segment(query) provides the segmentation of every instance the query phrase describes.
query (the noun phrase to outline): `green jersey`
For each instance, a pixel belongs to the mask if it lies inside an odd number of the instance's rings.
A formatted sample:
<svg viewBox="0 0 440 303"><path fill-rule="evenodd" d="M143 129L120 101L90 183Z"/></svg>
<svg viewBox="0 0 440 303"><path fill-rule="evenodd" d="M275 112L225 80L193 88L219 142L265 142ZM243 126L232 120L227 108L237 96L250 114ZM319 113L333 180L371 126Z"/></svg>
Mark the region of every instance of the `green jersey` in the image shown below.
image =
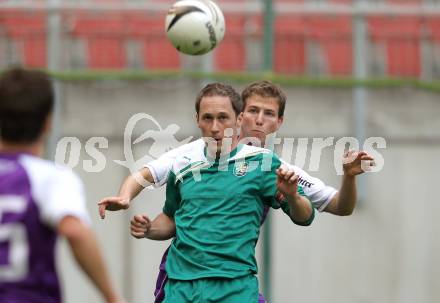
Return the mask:
<svg viewBox="0 0 440 303"><path fill-rule="evenodd" d="M167 259L166 270L170 278L180 280L189 280L212 277L234 278L257 273L257 265L255 255L255 247L258 239L264 204L274 208L282 208L289 214L288 204L281 204L275 199L276 191L276 169L282 164L277 156L268 150L241 144L225 159L210 161L200 155L188 153L177 158L167 182L166 201L162 212L175 219L176 229L176 236L171 245Z"/></svg>

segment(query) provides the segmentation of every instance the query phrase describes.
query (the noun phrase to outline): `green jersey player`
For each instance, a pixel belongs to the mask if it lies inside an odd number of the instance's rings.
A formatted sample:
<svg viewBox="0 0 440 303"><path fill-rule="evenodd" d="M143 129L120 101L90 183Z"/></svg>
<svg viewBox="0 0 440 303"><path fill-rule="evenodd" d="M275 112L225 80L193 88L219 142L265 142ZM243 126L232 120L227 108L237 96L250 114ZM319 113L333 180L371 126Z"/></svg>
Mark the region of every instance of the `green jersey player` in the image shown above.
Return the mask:
<svg viewBox="0 0 440 303"><path fill-rule="evenodd" d="M255 257L255 246L258 238L260 223L265 205L280 209L281 204L275 199L277 188L286 196L287 202L282 204L293 221L304 224L310 222L313 215L313 209L309 201L297 193L298 176L281 167L281 162L271 151L247 145L239 145L236 133L238 112L233 109L234 91L230 86L219 84L211 84L204 88L198 98L197 122L205 140L209 141L202 155L189 152L176 158L167 185L166 203L163 210L164 214L175 220L176 236L171 246L166 266L169 278L165 291L165 302L203 302L205 297L218 302L258 302L257 267ZM156 220L152 222L151 231L161 233L161 225ZM225 133L227 129L232 130L231 138L225 138Z"/></svg>
<svg viewBox="0 0 440 303"><path fill-rule="evenodd" d="M245 88L242 94L244 105L243 112L239 115L241 138L256 137L264 147L266 136L278 131L283 121L286 96L278 86L268 81L260 81L251 84ZM312 177L299 167L288 165L297 174L299 187L303 190L306 196L313 204L316 209L339 215L350 215L355 205L356 195L354 176L362 172L360 165L360 160L366 160L369 156L361 152L355 154L355 162L345 161L343 182L339 192L332 187L326 185L319 179ZM205 142L201 139L195 141L170 151L159 158L147 164L145 168L137 174L128 177L121 188L119 196L106 198L101 201L100 211L103 216L104 209L115 210L128 207L128 203L141 191L144 179L158 186L165 184L173 163L178 155L190 152L196 154L203 154ZM132 219L131 226L132 235L138 238L142 238L146 236L145 232L150 228L151 223L147 215L137 215ZM167 277L165 270L166 253L165 252L161 265L155 293L156 302L162 302L163 296L163 290ZM171 236L154 234L155 239L165 239L172 236L174 231L174 222L161 213L156 220L161 219L164 226L169 226ZM261 297L261 303L265 298Z"/></svg>

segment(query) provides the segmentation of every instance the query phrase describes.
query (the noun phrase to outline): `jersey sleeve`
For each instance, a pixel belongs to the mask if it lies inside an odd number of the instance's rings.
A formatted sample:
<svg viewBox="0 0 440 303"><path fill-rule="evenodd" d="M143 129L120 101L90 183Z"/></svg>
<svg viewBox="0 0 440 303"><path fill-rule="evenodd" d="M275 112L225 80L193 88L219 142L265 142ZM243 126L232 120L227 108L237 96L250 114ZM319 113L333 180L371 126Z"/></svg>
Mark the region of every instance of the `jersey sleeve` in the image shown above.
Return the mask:
<svg viewBox="0 0 440 303"><path fill-rule="evenodd" d="M277 156L272 153L268 154L263 154L262 158L263 157L260 169L261 169L261 192L263 203L268 206L277 209L281 207L280 203L276 199L276 195L277 191L276 182L277 178L276 171L279 167L281 163Z"/></svg>
<svg viewBox="0 0 440 303"><path fill-rule="evenodd" d="M175 213L179 207L181 199L178 183L176 183L176 175L171 171L167 182L166 193L166 197L165 204L163 208L163 213L170 217L174 217Z"/></svg>
<svg viewBox="0 0 440 303"><path fill-rule="evenodd" d="M315 209L313 208L313 204L307 199L310 203L312 208L312 213L308 220L301 222L297 221L290 217L290 207L287 201L279 202L280 206L283 211L291 220L291 221L297 225L306 226L310 225L314 220L315 216ZM300 195L305 196L300 192L299 191Z"/></svg>
<svg viewBox="0 0 440 303"><path fill-rule="evenodd" d="M281 208L284 213L292 220L292 222L298 225L307 226L313 222L314 218L314 209L312 204L312 213L310 217L307 221L303 222L298 222L290 217L290 207L287 201L278 201L276 198L277 188L276 183L277 177L276 173L276 169L280 167L282 163L280 159L273 153L272 159L271 174L263 174L263 185L265 196L264 202L266 200L267 205L275 209ZM306 196L302 188L298 185L298 193L303 196ZM311 203L309 199L307 200Z"/></svg>
<svg viewBox="0 0 440 303"><path fill-rule="evenodd" d="M179 148L176 148L164 154L156 160L151 161L144 166L149 169L154 181L154 187L158 187L162 186L167 183L168 176L171 170L174 160L178 156L178 152Z"/></svg>
<svg viewBox="0 0 440 303"><path fill-rule="evenodd" d="M299 175L299 180L298 184L302 189L306 197L310 200L312 204L318 211L322 212L327 206L330 202L332 198L336 195L338 191L334 188L330 186L327 186L324 182L317 178L311 176L306 172L302 169L298 167L281 160L283 164L289 166L289 168L294 170L297 175Z"/></svg>
<svg viewBox="0 0 440 303"><path fill-rule="evenodd" d="M173 164L180 155L185 154L189 152L199 151L203 152L204 142L201 138L197 140L180 146L171 150L164 154L156 160L151 161L143 166L149 169L152 175L154 182L154 187L160 187L166 184L170 171L172 170Z"/></svg>
<svg viewBox="0 0 440 303"><path fill-rule="evenodd" d="M92 224L86 208L86 202L83 184L78 176L69 168L55 165L48 161L29 156L22 156L21 163L26 170L30 181L32 196L39 209L41 221L54 229L58 228L58 223L66 216L73 216L79 219L88 225Z"/></svg>
<svg viewBox="0 0 440 303"><path fill-rule="evenodd" d="M45 190L45 199L39 204L42 220L54 228L56 228L62 219L67 216L73 216L78 218L85 223L89 225L92 224L86 208L86 202L83 184L77 175L75 175L71 170L66 169L61 171L57 176L52 178L49 180Z"/></svg>

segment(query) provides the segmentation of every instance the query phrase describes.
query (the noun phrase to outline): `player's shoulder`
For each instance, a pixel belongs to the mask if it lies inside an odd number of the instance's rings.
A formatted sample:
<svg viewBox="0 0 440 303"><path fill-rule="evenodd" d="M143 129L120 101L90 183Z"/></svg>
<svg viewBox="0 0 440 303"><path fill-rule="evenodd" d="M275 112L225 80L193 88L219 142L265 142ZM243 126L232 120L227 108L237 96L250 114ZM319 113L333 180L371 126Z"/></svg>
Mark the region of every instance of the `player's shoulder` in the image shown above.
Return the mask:
<svg viewBox="0 0 440 303"><path fill-rule="evenodd" d="M206 158L204 154L205 143L203 139L199 139L193 142L183 145L179 153L174 160L172 170L174 173L178 173L184 171L189 168L196 166L200 164L206 163Z"/></svg>
<svg viewBox="0 0 440 303"><path fill-rule="evenodd" d="M240 145L237 152L234 156L229 159L232 160L239 160L248 159L251 157L262 157L264 156L269 157L273 157L277 158L277 156L271 150L264 148L248 145Z"/></svg>
<svg viewBox="0 0 440 303"><path fill-rule="evenodd" d="M87 224L91 224L85 206L85 200L84 187L81 180L69 167L29 155L24 155L20 157L19 161L25 170L28 177L32 199L40 210L41 220L55 229L61 219L67 215L71 215L79 218Z"/></svg>
<svg viewBox="0 0 440 303"><path fill-rule="evenodd" d="M202 153L205 146L205 143L203 139L201 138L200 138L196 140L182 145L176 148L176 151L180 153L185 153L198 152L202 151Z"/></svg>
<svg viewBox="0 0 440 303"><path fill-rule="evenodd" d="M55 162L47 160L37 157L29 155L22 155L19 159L20 164L22 165L31 179L37 181L38 183L52 181L61 181L80 182L76 174L69 168L63 165L56 164Z"/></svg>
<svg viewBox="0 0 440 303"><path fill-rule="evenodd" d="M203 154L204 147L205 145L203 140L202 139L198 139L198 140L193 141L179 146L170 150L164 154L159 158L168 162L169 161L173 161L183 155L192 154Z"/></svg>

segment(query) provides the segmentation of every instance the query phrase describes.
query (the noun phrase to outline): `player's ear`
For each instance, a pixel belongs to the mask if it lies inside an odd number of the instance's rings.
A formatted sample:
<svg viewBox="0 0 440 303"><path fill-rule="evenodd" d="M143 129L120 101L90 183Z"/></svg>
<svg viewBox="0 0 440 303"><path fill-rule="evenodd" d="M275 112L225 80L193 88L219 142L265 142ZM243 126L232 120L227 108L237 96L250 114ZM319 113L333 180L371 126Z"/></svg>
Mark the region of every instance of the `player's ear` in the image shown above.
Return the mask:
<svg viewBox="0 0 440 303"><path fill-rule="evenodd" d="M283 121L284 116L280 116L282 117L278 117L278 128L282 126L280 125L284 122Z"/></svg>
<svg viewBox="0 0 440 303"><path fill-rule="evenodd" d="M199 121L200 117L199 114L196 113L195 119L196 117L196 123L199 129L201 129L200 124L200 119Z"/></svg>
<svg viewBox="0 0 440 303"><path fill-rule="evenodd" d="M243 112L242 112L238 115L237 120L237 125L240 129L242 122L243 116Z"/></svg>

